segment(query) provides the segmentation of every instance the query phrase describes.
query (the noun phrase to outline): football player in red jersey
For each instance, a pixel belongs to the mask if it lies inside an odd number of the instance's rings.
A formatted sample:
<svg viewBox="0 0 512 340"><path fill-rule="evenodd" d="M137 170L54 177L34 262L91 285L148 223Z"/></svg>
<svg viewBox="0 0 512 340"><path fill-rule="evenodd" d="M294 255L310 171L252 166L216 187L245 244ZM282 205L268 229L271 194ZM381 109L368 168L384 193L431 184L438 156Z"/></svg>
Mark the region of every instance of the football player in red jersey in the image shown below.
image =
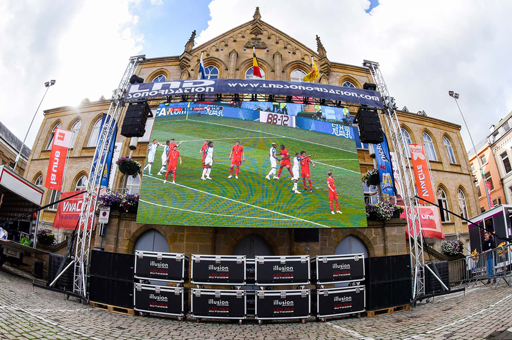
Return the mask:
<svg viewBox="0 0 512 340"><path fill-rule="evenodd" d="M335 214L333 207L333 201L335 202L336 210L336 212L342 214L342 213L339 209L338 198L335 186L333 175L331 171L328 172L327 184L329 192L329 197L331 212L331 214Z"/></svg>
<svg viewBox="0 0 512 340"><path fill-rule="evenodd" d="M277 179L279 179L282 172L282 170L285 166L287 168L290 174L292 179L294 178L293 174L291 170L291 165L290 156L288 151L285 147L284 145L280 145L280 149L281 149L280 153L277 155L283 156L281 160L280 167L279 171L278 172Z"/></svg>
<svg viewBox="0 0 512 340"><path fill-rule="evenodd" d="M312 187L312 183L310 177L311 177L310 172L309 164L310 162L313 167L315 167L315 165L310 158L312 156L310 155L306 155L306 151L301 151L301 174L303 181L304 187L304 191L308 190L307 189L306 180L307 179L309 183L310 192L314 191L313 190Z"/></svg>
<svg viewBox="0 0 512 340"><path fill-rule="evenodd" d="M175 180L177 167L177 162L179 158L179 163L182 164L182 161L180 153L177 149L177 145L174 145L172 150L169 153L168 160L168 164L167 171L165 177L164 183L168 182L167 181L168 176L169 172L173 172L173 179L172 183L175 184Z"/></svg>
<svg viewBox="0 0 512 340"><path fill-rule="evenodd" d="M205 140L203 145L202 146L200 150L200 154L202 154L202 158L203 170L205 167L204 163L205 157L205 151L208 147L209 140Z"/></svg>
<svg viewBox="0 0 512 340"><path fill-rule="evenodd" d="M236 172L235 179L238 179L239 172L240 166L242 162L245 162L245 157L244 150L243 146L241 146L239 141L236 141L234 147L233 145L232 150L229 157L231 159L231 163L230 174L227 178L232 178L233 176L233 169L235 166L237 167Z"/></svg>

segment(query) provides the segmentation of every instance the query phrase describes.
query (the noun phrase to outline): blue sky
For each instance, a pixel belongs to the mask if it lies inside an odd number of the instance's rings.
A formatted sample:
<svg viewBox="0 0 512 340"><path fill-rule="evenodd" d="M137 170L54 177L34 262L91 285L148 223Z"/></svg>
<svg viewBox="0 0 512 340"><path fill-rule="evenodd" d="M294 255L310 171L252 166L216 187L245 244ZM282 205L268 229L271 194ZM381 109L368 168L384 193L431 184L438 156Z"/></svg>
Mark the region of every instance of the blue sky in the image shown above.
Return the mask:
<svg viewBox="0 0 512 340"><path fill-rule="evenodd" d="M140 18L139 25L139 30L144 36L145 41L142 52L149 58L167 56L175 56L183 53L184 47L193 30L200 32L208 27L208 22L210 19L210 12L208 6L211 0L196 0L192 1L166 0L160 6L137 6L137 13Z"/></svg>
<svg viewBox="0 0 512 340"><path fill-rule="evenodd" d="M508 36L512 1L492 0L469 2L462 0L295 0L188 0L67 0L35 1L1 0L0 11L3 15L0 24L0 78L8 80L0 83L0 119L18 138L24 136L45 89L43 83L51 79L58 80L46 96L27 140L27 145L31 148L43 118L43 110L65 106L78 105L82 99L97 100L102 96L109 98L124 71L130 56L144 54L149 58L181 55L193 29L197 31L196 43L201 44L235 27L251 20L256 6L260 7L262 19L312 49L316 48L315 35L320 35L330 61L361 66L363 59L378 61L390 91L400 109L406 106L413 112L424 110L429 116L462 125L460 114L448 91L452 90L460 94L459 102L476 143L489 135L488 127L507 115L512 110L512 68L506 67L512 54L512 39ZM462 126L461 132L468 147L467 130Z"/></svg>

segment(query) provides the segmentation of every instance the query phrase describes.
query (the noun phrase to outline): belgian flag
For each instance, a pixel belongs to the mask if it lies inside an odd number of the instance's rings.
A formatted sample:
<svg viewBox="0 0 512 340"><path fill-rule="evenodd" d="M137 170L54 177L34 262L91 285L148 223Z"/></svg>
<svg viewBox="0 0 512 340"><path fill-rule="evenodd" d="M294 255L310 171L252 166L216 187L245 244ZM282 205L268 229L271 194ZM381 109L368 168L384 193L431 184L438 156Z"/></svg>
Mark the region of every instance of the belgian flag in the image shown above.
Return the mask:
<svg viewBox="0 0 512 340"><path fill-rule="evenodd" d="M256 76L262 78L262 76L259 67L255 52L255 47L253 47L253 76Z"/></svg>

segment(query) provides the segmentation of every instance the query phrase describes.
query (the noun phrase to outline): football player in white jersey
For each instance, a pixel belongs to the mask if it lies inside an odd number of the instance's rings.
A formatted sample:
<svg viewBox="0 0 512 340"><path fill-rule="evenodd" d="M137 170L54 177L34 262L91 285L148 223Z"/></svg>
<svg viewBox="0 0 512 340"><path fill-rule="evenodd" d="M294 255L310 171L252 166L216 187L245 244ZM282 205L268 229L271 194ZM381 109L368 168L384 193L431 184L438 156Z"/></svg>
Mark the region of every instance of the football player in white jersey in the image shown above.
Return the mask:
<svg viewBox="0 0 512 340"><path fill-rule="evenodd" d="M143 173L143 175L147 168L148 170L148 174L152 176L151 171L152 164L153 164L156 152L158 146L165 146L161 144L155 139L154 139L152 143L148 147L148 151L147 160L148 164L144 167Z"/></svg>
<svg viewBox="0 0 512 340"><path fill-rule="evenodd" d="M267 180L270 180L270 177L273 176L273 179L277 179L279 178L274 175L276 175L277 167L277 163L278 157L277 159L276 154L277 150L276 149L277 145L274 141L269 151L269 157L270 161L271 169L267 176L266 177Z"/></svg>
<svg viewBox="0 0 512 340"><path fill-rule="evenodd" d="M214 158L213 157L213 142L209 140L208 147L205 149L204 154L205 154L204 161L204 167L201 179L203 180L210 179L211 181L210 175L213 162Z"/></svg>
<svg viewBox="0 0 512 340"><path fill-rule="evenodd" d="M160 170L157 174L157 176L163 175L163 173L165 170L167 166L168 158L169 150L170 152L169 145L170 141L168 140L167 139L166 144L164 147L164 151L162 152L161 159L162 166Z"/></svg>
<svg viewBox="0 0 512 340"><path fill-rule="evenodd" d="M302 159L299 153L296 153L294 158L293 159L293 165L292 169L293 177L293 187L292 191L297 194L301 194L297 189L301 166L300 165L301 159Z"/></svg>

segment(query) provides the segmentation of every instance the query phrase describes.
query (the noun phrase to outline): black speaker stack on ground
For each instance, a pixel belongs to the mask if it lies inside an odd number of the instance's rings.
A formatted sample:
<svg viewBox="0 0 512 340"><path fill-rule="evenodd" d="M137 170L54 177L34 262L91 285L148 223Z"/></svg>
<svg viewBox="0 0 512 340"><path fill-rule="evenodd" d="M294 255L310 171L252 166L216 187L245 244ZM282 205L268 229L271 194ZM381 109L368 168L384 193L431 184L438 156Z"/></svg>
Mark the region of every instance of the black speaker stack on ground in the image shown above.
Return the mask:
<svg viewBox="0 0 512 340"><path fill-rule="evenodd" d="M128 254L113 253L93 250L92 254L90 271L89 290L90 294L89 299L94 302L133 309L134 275L134 254Z"/></svg>
<svg viewBox="0 0 512 340"><path fill-rule="evenodd" d="M376 310L409 304L412 297L412 283L411 260L410 255L403 255L365 258L366 278L367 310Z"/></svg>
<svg viewBox="0 0 512 340"><path fill-rule="evenodd" d="M147 101L131 102L127 109L123 123L121 131L121 135L128 137L143 137L145 133L146 122L148 117L153 117Z"/></svg>
<svg viewBox="0 0 512 340"><path fill-rule="evenodd" d="M425 293L430 294L437 293L445 291L443 286L441 284L428 269L425 269ZM447 288L450 289L449 278L449 274L448 261L442 261L438 262L434 262L427 265L435 272L434 267L435 266L439 275L439 277Z"/></svg>
<svg viewBox="0 0 512 340"><path fill-rule="evenodd" d="M362 106L358 111L356 118L359 127L360 139L362 143L369 143L378 144L383 142L383 133L381 123L378 114L378 110Z"/></svg>
<svg viewBox="0 0 512 340"><path fill-rule="evenodd" d="M57 275L58 275L58 271L61 263L64 259L64 256L59 254L55 254L51 253L49 257L48 272L48 285L53 282ZM68 269L57 281L54 288L62 290L66 292L73 292L73 277L74 273L72 269ZM71 259L67 258L64 268L68 265Z"/></svg>

